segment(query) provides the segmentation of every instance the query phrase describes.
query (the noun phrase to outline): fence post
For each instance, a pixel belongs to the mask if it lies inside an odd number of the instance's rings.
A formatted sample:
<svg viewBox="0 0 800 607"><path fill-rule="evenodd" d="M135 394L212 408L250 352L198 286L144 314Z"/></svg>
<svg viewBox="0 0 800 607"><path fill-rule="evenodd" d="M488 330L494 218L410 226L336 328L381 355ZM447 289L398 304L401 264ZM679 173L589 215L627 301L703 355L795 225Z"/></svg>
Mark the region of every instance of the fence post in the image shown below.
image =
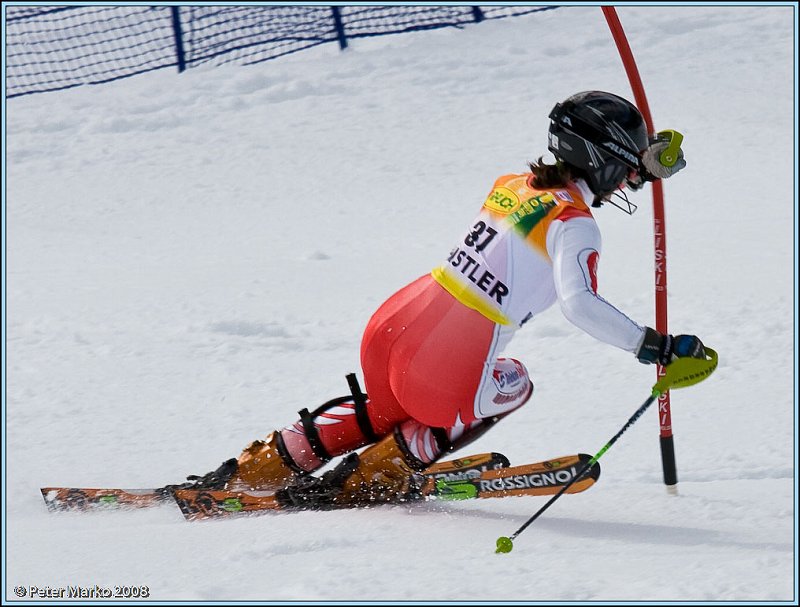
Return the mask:
<svg viewBox="0 0 800 607"><path fill-rule="evenodd" d="M472 12L475 23L479 23L485 19L484 14L479 6L471 6Z"/></svg>
<svg viewBox="0 0 800 607"><path fill-rule="evenodd" d="M171 9L172 23L175 39L175 43L177 59L177 64L179 73L183 72L186 68L181 26L180 19L180 6L172 6Z"/></svg>
<svg viewBox="0 0 800 607"><path fill-rule="evenodd" d="M342 20L340 10L338 6L331 6L334 23L334 25L336 32L338 41L340 46L340 50L343 50L347 48L347 42L345 33L344 29L344 25Z"/></svg>

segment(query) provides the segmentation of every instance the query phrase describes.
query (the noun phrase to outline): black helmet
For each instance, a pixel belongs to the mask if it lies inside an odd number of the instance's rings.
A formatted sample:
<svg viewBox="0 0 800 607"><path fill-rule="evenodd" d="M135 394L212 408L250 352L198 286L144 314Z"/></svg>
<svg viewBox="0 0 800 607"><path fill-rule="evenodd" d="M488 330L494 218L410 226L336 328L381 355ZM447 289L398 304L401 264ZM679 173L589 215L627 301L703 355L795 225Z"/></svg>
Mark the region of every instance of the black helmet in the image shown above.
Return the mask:
<svg viewBox="0 0 800 607"><path fill-rule="evenodd" d="M641 152L648 147L648 134L642 115L632 103L614 94L600 91L589 91L576 94L554 107L550 114L549 144L548 148L558 160L576 169L578 174L585 179L596 197L593 206L599 206L602 199L613 193L626 179L630 171L640 172Z"/></svg>

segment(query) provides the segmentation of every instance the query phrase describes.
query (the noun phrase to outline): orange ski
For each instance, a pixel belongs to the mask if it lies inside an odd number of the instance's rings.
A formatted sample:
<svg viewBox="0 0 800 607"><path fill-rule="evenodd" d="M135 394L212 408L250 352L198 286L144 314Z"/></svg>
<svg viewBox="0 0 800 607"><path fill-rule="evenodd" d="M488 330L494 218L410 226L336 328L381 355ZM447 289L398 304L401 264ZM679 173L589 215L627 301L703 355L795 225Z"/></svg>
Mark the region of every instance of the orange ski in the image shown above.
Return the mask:
<svg viewBox="0 0 800 607"><path fill-rule="evenodd" d="M426 480L418 499L401 502L411 504L421 501L444 500L518 496L538 496L555 494L574 477L591 456L584 454L566 456L532 464L502 468L508 462L504 456L493 453L477 455L435 464L425 471ZM248 513L270 511L296 511L320 509L335 509L364 507L359 505L325 506L318 508L311 506L296 506L280 501L274 492L238 492L222 490L198 490L186 489L176 491L175 498L186 519L192 521ZM596 482L600 474L599 464L595 464L584 476L570 487L568 493L577 493L586 490Z"/></svg>
<svg viewBox="0 0 800 607"><path fill-rule="evenodd" d="M77 510L82 511L100 509L138 508L149 507L170 501L171 496L155 489L110 489L55 487L41 488L41 492L48 509L52 511L71 510Z"/></svg>

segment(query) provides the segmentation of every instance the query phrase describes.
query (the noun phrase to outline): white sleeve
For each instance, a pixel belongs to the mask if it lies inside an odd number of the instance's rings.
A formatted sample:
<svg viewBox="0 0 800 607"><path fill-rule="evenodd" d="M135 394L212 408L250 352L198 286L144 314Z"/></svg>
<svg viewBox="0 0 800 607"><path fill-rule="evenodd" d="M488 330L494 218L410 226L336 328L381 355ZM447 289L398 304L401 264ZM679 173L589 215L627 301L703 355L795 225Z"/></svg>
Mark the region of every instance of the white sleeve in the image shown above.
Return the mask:
<svg viewBox="0 0 800 607"><path fill-rule="evenodd" d="M547 240L547 248L552 260L555 287L562 312L569 321L597 339L635 354L644 334L644 329L597 294L597 267L601 245L600 233L593 218L581 217L562 221L553 221Z"/></svg>

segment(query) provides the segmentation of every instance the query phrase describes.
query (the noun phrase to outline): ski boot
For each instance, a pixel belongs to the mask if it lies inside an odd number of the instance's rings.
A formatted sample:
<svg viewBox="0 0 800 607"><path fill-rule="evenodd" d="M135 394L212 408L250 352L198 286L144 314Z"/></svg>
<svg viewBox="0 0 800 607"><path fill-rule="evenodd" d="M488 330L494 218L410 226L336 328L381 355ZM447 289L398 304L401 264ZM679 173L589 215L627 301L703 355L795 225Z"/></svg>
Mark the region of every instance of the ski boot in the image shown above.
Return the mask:
<svg viewBox="0 0 800 607"><path fill-rule="evenodd" d="M408 451L401 435L396 432L385 437L359 454L350 454L335 468L318 478L309 476L275 493L278 498L290 506L320 509L412 501L422 498L420 491L425 479L419 473L430 465L420 461Z"/></svg>
<svg viewBox="0 0 800 607"><path fill-rule="evenodd" d="M257 440L248 445L239 457L237 463L237 469L228 481L228 490L251 490L274 491L284 487L306 474L289 466L291 461L288 455L284 455L283 440L279 432L272 432L265 441Z"/></svg>
<svg viewBox="0 0 800 607"><path fill-rule="evenodd" d="M166 495L174 494L174 491L181 489L192 489L244 491L250 490L275 491L294 482L305 474L293 471L287 464L287 460L282 454L280 433L274 432L267 437L266 441L256 440L246 447L238 459L225 460L219 468L202 476L192 475L187 477L188 482L164 487L158 490Z"/></svg>

